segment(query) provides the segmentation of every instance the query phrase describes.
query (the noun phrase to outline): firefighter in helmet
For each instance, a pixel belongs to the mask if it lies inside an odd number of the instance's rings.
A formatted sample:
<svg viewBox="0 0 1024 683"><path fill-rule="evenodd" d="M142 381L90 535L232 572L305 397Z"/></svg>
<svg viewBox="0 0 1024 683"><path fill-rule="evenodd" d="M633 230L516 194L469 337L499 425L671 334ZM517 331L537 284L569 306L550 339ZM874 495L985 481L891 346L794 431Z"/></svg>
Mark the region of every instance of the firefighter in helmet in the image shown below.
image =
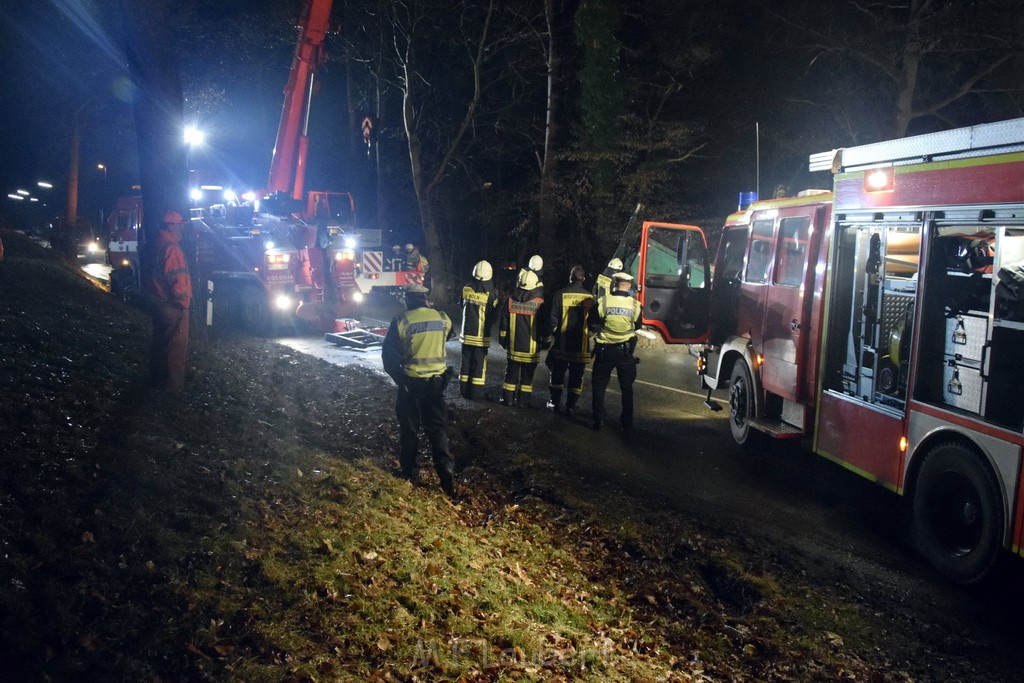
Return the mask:
<svg viewBox="0 0 1024 683"><path fill-rule="evenodd" d="M405 270L417 272L421 283L429 289L430 285L429 280L429 262L421 253L418 246L408 242L405 246Z"/></svg>
<svg viewBox="0 0 1024 683"><path fill-rule="evenodd" d="M595 298L600 298L611 291L612 278L613 274L623 271L623 265L622 260L616 257L611 259L603 272L597 276L594 291Z"/></svg>
<svg viewBox="0 0 1024 683"><path fill-rule="evenodd" d="M593 294L582 286L587 274L581 265L571 267L569 285L554 295L550 314L551 346L545 360L551 372L549 389L550 395L547 407L559 413L561 409L561 398L566 388L565 379L568 372L568 390L566 394L565 411L571 415L582 392L585 367L591 360L588 324L594 301Z"/></svg>
<svg viewBox="0 0 1024 683"><path fill-rule="evenodd" d="M501 402L505 405L517 405L529 407L531 401L533 376L540 358L541 340L546 337L545 324L539 311L544 301L542 288L534 271L526 270L520 276L516 290L502 303L499 315L499 343L507 352L507 363Z"/></svg>
<svg viewBox="0 0 1024 683"><path fill-rule="evenodd" d="M405 258L401 245L396 244L391 247L391 253L386 262L387 271L396 272L404 270Z"/></svg>
<svg viewBox="0 0 1024 683"><path fill-rule="evenodd" d="M174 394L179 394L183 391L184 385L189 328L189 311L192 294L191 280L185 257L180 245L184 220L179 212L171 210L166 212L153 247L148 277L144 280L144 288L153 322L153 333L150 354L150 365L152 381L155 388Z"/></svg>
<svg viewBox="0 0 1024 683"><path fill-rule="evenodd" d="M472 401L475 389L482 389L485 383L487 364L487 354L491 341L490 333L497 316L498 299L493 286L493 270L489 261L483 260L474 265L471 280L462 288L462 324L460 334L462 345L462 360L460 370L460 395Z"/></svg>
<svg viewBox="0 0 1024 683"><path fill-rule="evenodd" d="M636 346L636 331L640 325L641 305L630 293L632 275L618 271L612 277L612 291L598 298L596 314L591 323L592 330L596 331L592 377L593 428L598 431L602 428L605 417L604 397L613 371L615 369L621 393L622 408L620 416L620 423L624 431L630 431L633 423L633 383L637 377L636 365L638 361L633 354Z"/></svg>
<svg viewBox="0 0 1024 683"><path fill-rule="evenodd" d="M456 496L454 463L449 449L447 431L447 411L443 395L452 372L446 362L445 341L453 335L452 322L446 314L431 307L427 289L421 285L409 285L405 293L407 310L392 319L383 343L382 356L384 370L395 382L398 388L396 410L400 431L400 476L416 483L420 479L420 464L418 458L418 432L422 427L430 443L433 461L442 488L451 498Z"/></svg>
<svg viewBox="0 0 1024 683"><path fill-rule="evenodd" d="M537 277L537 287L543 288L543 268L544 262L541 256L535 254L529 258L528 262L526 267L520 269L517 275L517 284L526 272L533 272Z"/></svg>

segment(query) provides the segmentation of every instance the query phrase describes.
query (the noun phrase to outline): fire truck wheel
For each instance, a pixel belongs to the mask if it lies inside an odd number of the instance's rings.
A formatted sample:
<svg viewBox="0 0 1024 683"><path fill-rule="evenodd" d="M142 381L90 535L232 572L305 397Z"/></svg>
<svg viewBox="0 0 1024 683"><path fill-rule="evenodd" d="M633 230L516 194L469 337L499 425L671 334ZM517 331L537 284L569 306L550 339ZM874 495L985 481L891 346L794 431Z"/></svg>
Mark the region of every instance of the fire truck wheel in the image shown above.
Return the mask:
<svg viewBox="0 0 1024 683"><path fill-rule="evenodd" d="M760 433L750 426L750 422L756 414L755 391L752 379L746 364L742 359L738 359L733 366L730 378L729 391L729 422L732 435L737 443L745 448L751 448L757 444Z"/></svg>
<svg viewBox="0 0 1024 683"><path fill-rule="evenodd" d="M974 583L984 578L997 559L1001 548L1004 524L1003 508L996 477L986 463L968 446L956 441L938 445L926 457L918 475L913 503L915 540L919 551L945 576L960 584Z"/></svg>
<svg viewBox="0 0 1024 683"><path fill-rule="evenodd" d="M247 288L242 293L239 300L239 321L243 329L254 334L264 334L268 332L270 321L270 314L266 297L263 292L253 288Z"/></svg>

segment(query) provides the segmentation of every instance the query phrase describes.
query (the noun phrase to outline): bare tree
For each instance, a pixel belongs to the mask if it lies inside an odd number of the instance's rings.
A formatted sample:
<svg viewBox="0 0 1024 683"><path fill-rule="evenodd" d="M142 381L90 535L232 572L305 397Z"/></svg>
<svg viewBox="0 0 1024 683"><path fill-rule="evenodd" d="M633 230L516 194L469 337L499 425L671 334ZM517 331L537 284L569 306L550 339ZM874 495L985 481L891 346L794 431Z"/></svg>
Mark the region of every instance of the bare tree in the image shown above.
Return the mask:
<svg viewBox="0 0 1024 683"><path fill-rule="evenodd" d="M867 125L884 126L871 137L903 137L913 130L962 125L1000 116L992 105L998 96L1024 92L1019 77L1008 78L1016 68L1015 60L1024 54L1024 45L1015 4L1007 0L978 0L974 2L946 2L939 0L909 0L905 3L871 2L848 0L843 4L793 3L780 7L775 3L764 3L764 9L780 25L789 28L789 36L779 41L779 46L811 54L806 74L822 68L828 73L817 79L826 86L806 96L818 100L829 97L834 88L859 91L861 97L871 98L881 120L866 120ZM852 80L861 84L857 89L847 87Z"/></svg>
<svg viewBox="0 0 1024 683"><path fill-rule="evenodd" d="M486 92L515 70L509 67L515 56L508 51L512 46L522 44L524 16L517 12L514 3L460 1L453 8L449 2L422 2L392 3L389 27L397 86L401 94L401 118L406 139L411 179L428 254L431 259L434 296L440 302L446 301L455 244L445 242L437 205L442 187L454 170L469 163L467 150L478 136L477 127L487 107L493 103Z"/></svg>

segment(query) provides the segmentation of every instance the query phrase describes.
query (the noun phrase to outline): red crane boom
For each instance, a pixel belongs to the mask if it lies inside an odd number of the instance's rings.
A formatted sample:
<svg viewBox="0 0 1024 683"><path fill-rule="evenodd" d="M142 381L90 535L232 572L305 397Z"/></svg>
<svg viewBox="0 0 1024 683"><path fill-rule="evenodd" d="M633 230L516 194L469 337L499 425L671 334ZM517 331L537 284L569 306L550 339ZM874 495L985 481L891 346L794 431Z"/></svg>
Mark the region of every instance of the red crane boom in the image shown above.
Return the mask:
<svg viewBox="0 0 1024 683"><path fill-rule="evenodd" d="M333 0L307 0L300 24L301 32L295 48L289 79L284 91L285 97L268 180L267 192L288 192L296 200L304 200L304 179L309 144L308 137L309 110L314 88L315 72L324 59L323 46Z"/></svg>

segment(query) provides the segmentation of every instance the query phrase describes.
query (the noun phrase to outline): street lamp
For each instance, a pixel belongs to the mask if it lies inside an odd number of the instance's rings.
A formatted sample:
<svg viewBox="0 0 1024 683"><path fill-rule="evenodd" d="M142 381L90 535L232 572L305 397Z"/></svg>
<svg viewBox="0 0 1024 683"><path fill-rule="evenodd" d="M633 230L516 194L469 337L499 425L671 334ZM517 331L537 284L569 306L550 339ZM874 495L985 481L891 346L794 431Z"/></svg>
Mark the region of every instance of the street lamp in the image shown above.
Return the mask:
<svg viewBox="0 0 1024 683"><path fill-rule="evenodd" d="M97 169L103 171L103 183L101 196L100 219L100 230L103 231L104 219L104 210L106 198L106 184L108 167L103 163L97 163Z"/></svg>
<svg viewBox="0 0 1024 683"><path fill-rule="evenodd" d="M203 145L205 140L205 133L194 126L189 126L184 131L184 142L191 147L197 147Z"/></svg>

